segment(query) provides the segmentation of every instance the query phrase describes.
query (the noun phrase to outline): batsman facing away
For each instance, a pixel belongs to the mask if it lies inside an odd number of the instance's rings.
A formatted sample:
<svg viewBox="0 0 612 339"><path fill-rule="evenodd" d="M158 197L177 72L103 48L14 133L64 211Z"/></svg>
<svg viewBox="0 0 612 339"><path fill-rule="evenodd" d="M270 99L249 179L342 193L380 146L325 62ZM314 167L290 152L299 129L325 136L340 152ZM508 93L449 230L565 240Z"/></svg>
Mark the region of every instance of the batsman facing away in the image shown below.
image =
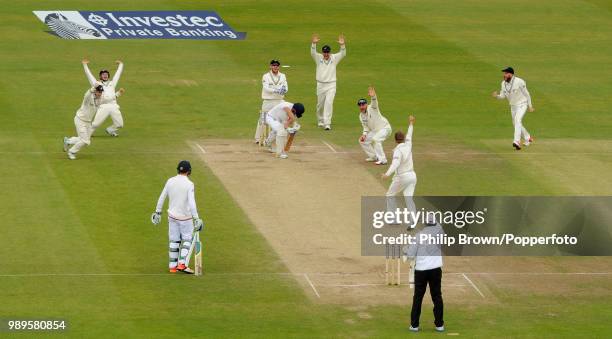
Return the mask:
<svg viewBox="0 0 612 339"><path fill-rule="evenodd" d="M162 208L167 196L169 199L168 218L169 230L169 269L172 274L178 271L190 274L198 273L188 267L189 257L193 251L193 246L197 244L199 251L199 236L197 232L201 231L203 227L203 221L199 217L196 205L194 191L194 183L188 179L191 173L191 166L189 161L184 160L179 162L177 169L178 174L168 179L158 200L155 211L151 217L151 221L154 225L158 225L161 220ZM197 268L201 266L196 263Z"/></svg>

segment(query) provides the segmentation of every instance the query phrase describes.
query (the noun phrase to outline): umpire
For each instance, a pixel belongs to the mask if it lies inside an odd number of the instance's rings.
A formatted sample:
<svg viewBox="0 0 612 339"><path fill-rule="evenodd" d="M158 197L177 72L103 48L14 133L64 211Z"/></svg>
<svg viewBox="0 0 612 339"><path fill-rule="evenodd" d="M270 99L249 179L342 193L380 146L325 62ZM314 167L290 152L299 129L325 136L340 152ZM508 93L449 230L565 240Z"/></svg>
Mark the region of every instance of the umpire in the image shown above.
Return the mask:
<svg viewBox="0 0 612 339"><path fill-rule="evenodd" d="M439 332L444 332L443 309L443 301L441 289L442 265L443 267L441 246L438 244L429 244L425 242L419 241L421 234L427 234L434 238L440 234L444 234L442 227L438 224L433 216L428 216L425 227L421 231L416 234L416 242L408 247L405 254L410 259L415 259L414 290L413 302L411 312L411 322L410 331L419 332L419 322L423 298L427 288L428 283L434 307L433 309L434 317L435 330Z"/></svg>

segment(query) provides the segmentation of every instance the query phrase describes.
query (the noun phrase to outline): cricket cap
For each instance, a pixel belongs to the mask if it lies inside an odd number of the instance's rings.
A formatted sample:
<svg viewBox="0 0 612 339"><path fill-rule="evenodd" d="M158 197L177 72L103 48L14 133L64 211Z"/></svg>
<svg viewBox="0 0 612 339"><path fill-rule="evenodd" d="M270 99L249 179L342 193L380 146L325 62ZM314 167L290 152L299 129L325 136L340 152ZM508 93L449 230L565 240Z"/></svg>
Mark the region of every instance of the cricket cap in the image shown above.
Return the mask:
<svg viewBox="0 0 612 339"><path fill-rule="evenodd" d="M183 161L180 161L177 167L178 174L179 173L186 173L184 172L190 173L191 171L191 167L190 162L186 160L181 160Z"/></svg>
<svg viewBox="0 0 612 339"><path fill-rule="evenodd" d="M270 65L273 65L280 66L280 61L275 59L274 59L270 61Z"/></svg>
<svg viewBox="0 0 612 339"><path fill-rule="evenodd" d="M357 105L360 106L364 104L367 104L368 103L366 99L362 98L358 100Z"/></svg>
<svg viewBox="0 0 612 339"><path fill-rule="evenodd" d="M331 47L328 45L324 45L322 48L322 52L324 53L328 53L331 52Z"/></svg>
<svg viewBox="0 0 612 339"><path fill-rule="evenodd" d="M294 103L292 107L292 111L293 109L295 114L300 119L305 110L304 105L301 103Z"/></svg>
<svg viewBox="0 0 612 339"><path fill-rule="evenodd" d="M506 67L506 68L502 70L502 72L507 73L514 74L514 69L511 67Z"/></svg>

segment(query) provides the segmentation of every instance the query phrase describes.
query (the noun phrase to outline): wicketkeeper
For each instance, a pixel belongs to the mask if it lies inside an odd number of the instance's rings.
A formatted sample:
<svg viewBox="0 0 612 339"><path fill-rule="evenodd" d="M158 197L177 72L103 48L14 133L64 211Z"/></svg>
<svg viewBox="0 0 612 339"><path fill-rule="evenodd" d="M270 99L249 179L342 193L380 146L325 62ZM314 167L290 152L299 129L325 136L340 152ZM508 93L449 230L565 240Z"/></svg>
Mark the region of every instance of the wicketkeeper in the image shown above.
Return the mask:
<svg viewBox="0 0 612 339"><path fill-rule="evenodd" d="M392 129L388 121L381 113L378 104L376 93L373 87L369 86L368 94L371 98L371 102L369 106L366 99L359 99L357 103L360 110L359 118L363 128L363 131L359 141L362 148L367 155L366 161L373 162L377 165L384 165L388 163L383 148L382 144L391 133Z"/></svg>
<svg viewBox="0 0 612 339"><path fill-rule="evenodd" d="M297 119L301 118L305 110L303 104L297 103L282 102L270 110L266 116L266 123L271 129L270 134L264 144L269 147L270 152L276 153L276 156L282 159L289 158L285 151L285 147L288 139L288 135L295 133L300 129L300 125L297 123ZM271 146L274 139L276 142L276 150L273 150Z"/></svg>
<svg viewBox="0 0 612 339"><path fill-rule="evenodd" d="M255 143L261 142L262 137L265 127L265 115L274 107L282 102L286 93L288 92L288 83L285 75L279 71L280 61L276 60L272 60L270 63L270 71L266 73L262 76L262 93L261 91L262 104L255 134Z"/></svg>
<svg viewBox="0 0 612 339"><path fill-rule="evenodd" d="M199 217L197 210L194 193L194 183L188 179L191 173L191 166L189 161L184 160L179 162L177 169L178 175L168 179L158 200L155 212L151 215L151 220L154 225L158 225L161 220L162 208L164 204L166 197L169 197L168 219L169 229L169 269L172 274L178 271L190 274L195 272L185 265L186 258L192 245L193 232L198 232L202 230L203 226L203 221Z"/></svg>

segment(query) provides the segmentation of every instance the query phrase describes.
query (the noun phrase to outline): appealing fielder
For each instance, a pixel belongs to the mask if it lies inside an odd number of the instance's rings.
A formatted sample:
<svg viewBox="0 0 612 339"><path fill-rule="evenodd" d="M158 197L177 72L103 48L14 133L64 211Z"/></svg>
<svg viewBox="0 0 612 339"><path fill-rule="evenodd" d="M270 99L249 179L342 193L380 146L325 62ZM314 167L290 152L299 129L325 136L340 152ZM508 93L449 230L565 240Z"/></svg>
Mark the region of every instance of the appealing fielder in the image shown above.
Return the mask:
<svg viewBox="0 0 612 339"><path fill-rule="evenodd" d="M402 193L409 211L416 211L415 205L412 199L415 189L417 181L416 173L414 171L412 155L412 141L413 127L415 120L414 116L409 116L409 125L407 133L395 132L395 140L398 145L394 148L392 161L387 171L380 176L383 180L394 174L391 184L386 194L387 200L387 211L396 211L395 197L397 194Z"/></svg>
<svg viewBox="0 0 612 339"><path fill-rule="evenodd" d="M300 125L297 122L304 112L304 106L300 103L293 104L288 102L283 101L271 109L266 115L266 124L270 127L271 131L270 134L265 142L271 152L276 153L276 156L282 159L286 159L288 156L285 151L285 147L287 143L288 135L295 133L300 129ZM274 139L276 142L276 150L274 151L271 146Z"/></svg>
<svg viewBox="0 0 612 339"><path fill-rule="evenodd" d="M90 145L90 139L92 127L92 121L102 99L104 89L101 84L95 84L97 85L86 91L80 108L78 109L74 118L74 123L76 128L77 136L71 137L64 137L63 142L63 149L67 154L69 159L74 160L76 159L76 153L78 153L83 146ZM123 88L118 91L112 95L120 96L123 92Z"/></svg>
<svg viewBox="0 0 612 339"><path fill-rule="evenodd" d="M368 94L372 100L369 106L366 99L359 99L357 103L360 110L359 118L363 127L363 131L359 141L362 148L368 157L366 161L371 162L375 161L375 165L383 165L387 163L386 155L385 155L382 144L391 133L392 129L388 121L381 113L379 109L378 102L374 88L370 86L368 90Z"/></svg>
<svg viewBox="0 0 612 339"><path fill-rule="evenodd" d="M312 38L310 53L316 65L317 97L317 107L316 111L318 122L318 127L324 127L326 131L331 129L333 110L333 103L336 91L336 70L337 64L346 56L345 37L341 34L338 39L340 46L340 53L330 54L331 50L330 46L326 45L322 47L322 54L316 52L316 44L320 41L319 37L315 34Z"/></svg>
<svg viewBox="0 0 612 339"><path fill-rule="evenodd" d="M104 87L104 93L101 104L92 123L92 134L98 127L102 125L110 114L113 124L106 128L106 133L112 136L118 136L118 129L123 127L123 118L116 100L118 98L114 95L115 90L123 71L123 63L119 60L117 60L118 67L113 78L110 80L110 72L107 70L101 70L99 73L100 81ZM88 67L89 60L83 58L82 62L85 73L89 83L93 85L97 81L91 72Z"/></svg>
<svg viewBox="0 0 612 339"><path fill-rule="evenodd" d="M492 96L500 100L507 99L510 105L512 120L514 127L514 136L512 146L517 150L521 150L521 135L523 139L523 145L528 146L534 141L522 123L522 120L527 111L532 112L534 111L529 91L527 90L526 83L523 79L514 76L514 71L512 67L508 67L502 70L504 79L501 83L501 93L493 92Z"/></svg>
<svg viewBox="0 0 612 339"><path fill-rule="evenodd" d="M158 200L155 212L151 215L151 220L154 225L158 225L161 220L162 209L167 196L169 200L168 216L169 232L169 269L172 274L178 271L191 274L195 272L184 264L192 244L193 232L200 232L203 226L203 221L199 218L196 205L194 193L194 183L188 179L191 173L191 166L189 161L184 160L179 162L177 169L178 174L172 178L168 179Z"/></svg>
<svg viewBox="0 0 612 339"><path fill-rule="evenodd" d="M285 74L279 72L280 63L277 59L270 62L270 71L266 73L262 76L262 90L261 97L263 101L262 104L255 134L255 143L260 143L265 127L265 114L275 106L282 102L286 93L288 92L288 83Z"/></svg>

